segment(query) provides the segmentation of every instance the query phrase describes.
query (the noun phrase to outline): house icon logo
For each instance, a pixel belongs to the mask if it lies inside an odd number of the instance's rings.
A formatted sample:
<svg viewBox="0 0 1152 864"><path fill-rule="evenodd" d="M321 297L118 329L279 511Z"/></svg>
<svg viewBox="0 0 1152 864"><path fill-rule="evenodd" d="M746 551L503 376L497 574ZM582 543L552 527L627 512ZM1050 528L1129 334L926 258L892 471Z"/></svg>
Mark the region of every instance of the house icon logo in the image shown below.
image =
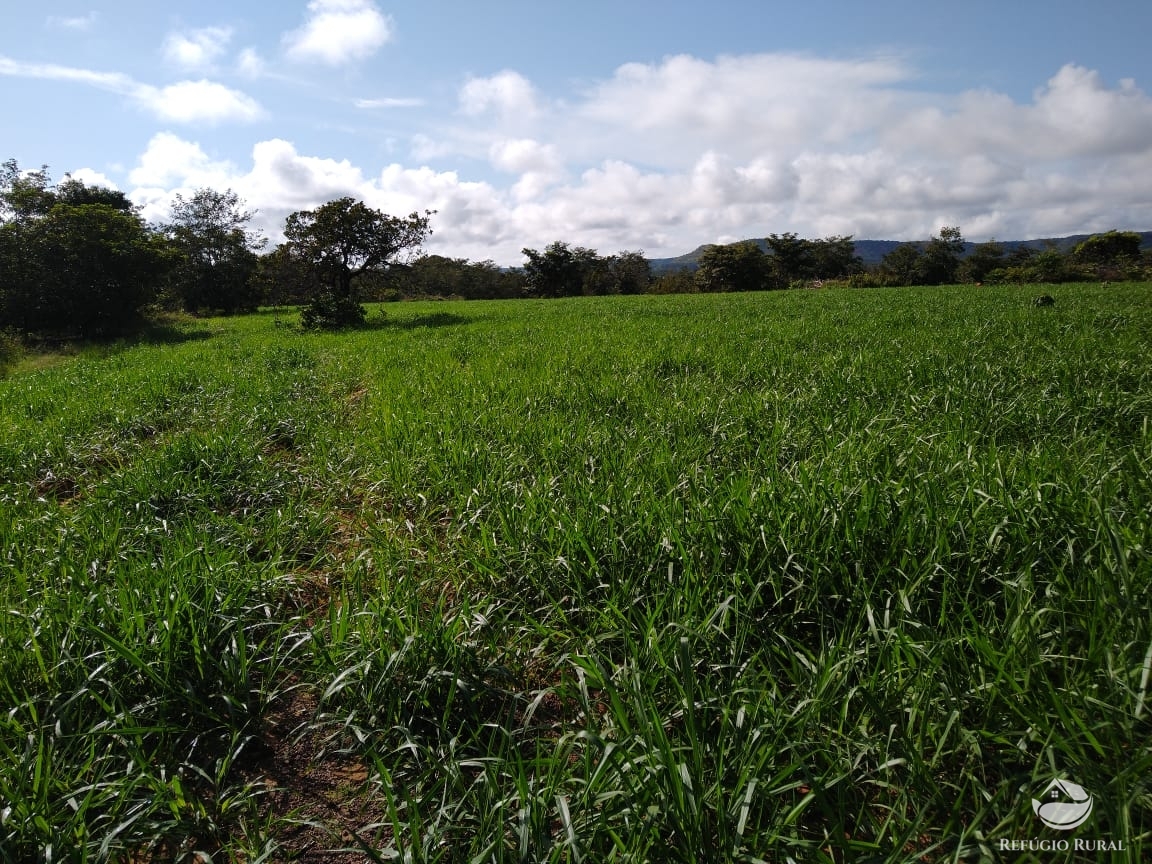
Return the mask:
<svg viewBox="0 0 1152 864"><path fill-rule="evenodd" d="M1055 779L1047 786L1038 798L1032 799L1032 807L1035 814L1046 826L1059 830L1071 830L1077 828L1087 820L1093 808L1093 798L1079 785L1067 780Z"/></svg>

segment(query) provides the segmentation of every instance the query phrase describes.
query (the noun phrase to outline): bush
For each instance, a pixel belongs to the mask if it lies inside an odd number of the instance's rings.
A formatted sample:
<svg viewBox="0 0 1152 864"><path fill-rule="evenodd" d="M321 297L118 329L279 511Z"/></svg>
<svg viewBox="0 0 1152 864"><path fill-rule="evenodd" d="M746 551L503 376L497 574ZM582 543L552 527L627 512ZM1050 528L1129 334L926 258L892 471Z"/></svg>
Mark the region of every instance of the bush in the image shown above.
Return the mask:
<svg viewBox="0 0 1152 864"><path fill-rule="evenodd" d="M10 368L24 356L25 347L18 333L11 329L0 330L0 376L4 375Z"/></svg>
<svg viewBox="0 0 1152 864"><path fill-rule="evenodd" d="M354 300L331 291L326 291L316 295L312 301L301 312L301 326L307 330L326 330L343 329L362 326L366 321L366 309Z"/></svg>

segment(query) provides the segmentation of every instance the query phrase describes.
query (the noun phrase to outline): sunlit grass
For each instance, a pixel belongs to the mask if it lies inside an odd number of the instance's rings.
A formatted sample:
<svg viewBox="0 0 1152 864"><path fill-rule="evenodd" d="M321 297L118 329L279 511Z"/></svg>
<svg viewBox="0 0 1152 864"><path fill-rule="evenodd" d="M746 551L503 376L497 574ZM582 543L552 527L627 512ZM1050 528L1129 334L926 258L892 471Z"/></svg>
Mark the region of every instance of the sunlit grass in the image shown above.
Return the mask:
<svg viewBox="0 0 1152 864"><path fill-rule="evenodd" d="M1123 860L1142 860L1150 832L1152 601L1149 525L1152 511L1152 287L1054 286L1055 307L1034 308L1028 288L961 288L387 305L371 329L334 335L303 335L273 315L171 325L158 340L97 351L0 381L0 694L0 845L9 859L105 860L148 849L156 859L280 860L293 854L293 827L319 813L280 810L264 781L288 737L277 715L295 698L311 707L298 729L321 759L353 759L368 771L369 811L328 816L330 846L416 861L939 861L995 857L999 838L1055 837L1034 818L1029 799L1054 776L1068 776L1095 794L1094 817L1077 835L1124 840Z"/></svg>

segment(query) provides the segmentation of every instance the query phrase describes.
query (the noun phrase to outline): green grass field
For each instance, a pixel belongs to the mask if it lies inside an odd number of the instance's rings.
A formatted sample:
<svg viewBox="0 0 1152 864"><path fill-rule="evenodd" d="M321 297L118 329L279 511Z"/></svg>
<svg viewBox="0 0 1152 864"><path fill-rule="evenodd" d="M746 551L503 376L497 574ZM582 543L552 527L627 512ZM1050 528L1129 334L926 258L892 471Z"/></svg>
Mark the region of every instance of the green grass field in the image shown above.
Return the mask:
<svg viewBox="0 0 1152 864"><path fill-rule="evenodd" d="M29 361L0 382L0 843L4 861L295 861L590 862L1143 861L1152 855L1152 285L1050 286L1055 306L1035 308L1032 288L945 288L387 305L369 330L306 336L269 314L176 325L158 340L85 351L52 364ZM1055 777L1072 779L1094 795L1091 819L1073 833L1043 827L1030 802ZM1002 841L1109 839L1124 851L1003 851Z"/></svg>

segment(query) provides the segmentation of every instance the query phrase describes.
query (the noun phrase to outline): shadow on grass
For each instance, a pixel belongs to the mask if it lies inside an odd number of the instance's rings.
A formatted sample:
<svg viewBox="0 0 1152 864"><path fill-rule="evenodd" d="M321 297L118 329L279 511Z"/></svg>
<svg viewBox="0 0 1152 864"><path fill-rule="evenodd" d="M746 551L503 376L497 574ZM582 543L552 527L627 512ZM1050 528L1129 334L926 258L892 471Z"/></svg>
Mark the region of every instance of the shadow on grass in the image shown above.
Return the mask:
<svg viewBox="0 0 1152 864"><path fill-rule="evenodd" d="M210 339L222 331L207 326L186 324L181 325L165 322L151 322L135 334L130 335L118 341L124 342L128 346L140 344L179 344Z"/></svg>
<svg viewBox="0 0 1152 864"><path fill-rule="evenodd" d="M282 305L280 306L263 306L253 311L243 313L245 317L284 317L298 313L303 308L303 305Z"/></svg>
<svg viewBox="0 0 1152 864"><path fill-rule="evenodd" d="M455 326L474 322L484 316L463 316L450 313L430 313L407 318L395 318L381 314L371 314L363 323L329 327L318 327L310 330L303 327L298 319L278 318L273 322L276 329L286 329L298 332L330 333L399 330L409 330Z"/></svg>
<svg viewBox="0 0 1152 864"><path fill-rule="evenodd" d="M134 330L100 337L50 336L37 336L29 338L25 344L25 359L32 359L39 355L105 357L142 345L177 345L189 342L207 340L218 334L220 330L186 321L147 320Z"/></svg>
<svg viewBox="0 0 1152 864"><path fill-rule="evenodd" d="M422 328L434 328L461 325L473 322L476 318L447 313L431 313L419 315L409 318L393 318L381 315L370 316L364 325L351 329L366 330L387 330L391 329L410 330Z"/></svg>

